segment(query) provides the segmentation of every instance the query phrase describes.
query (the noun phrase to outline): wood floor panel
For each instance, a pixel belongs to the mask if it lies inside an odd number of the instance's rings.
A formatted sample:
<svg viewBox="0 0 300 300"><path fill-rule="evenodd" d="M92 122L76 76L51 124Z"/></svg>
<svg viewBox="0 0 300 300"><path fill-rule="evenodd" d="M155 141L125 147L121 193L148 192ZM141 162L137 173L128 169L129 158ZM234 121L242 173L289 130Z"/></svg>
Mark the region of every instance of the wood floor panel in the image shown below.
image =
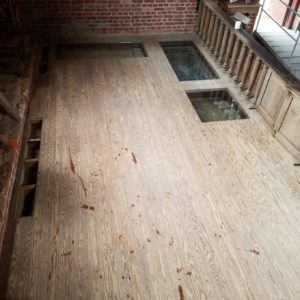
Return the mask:
<svg viewBox="0 0 300 300"><path fill-rule="evenodd" d="M33 263L32 259L33 241L33 221L29 218L25 218L19 221L15 235L15 245L16 245L12 259L10 268L10 272L17 275L9 277L9 280L7 290L7 299L31 299L33 290L31 289L32 285L32 275Z"/></svg>
<svg viewBox="0 0 300 300"><path fill-rule="evenodd" d="M149 57L134 59L115 59L51 61L48 86L38 88L35 100L40 99L32 111L44 117L35 213L32 219L32 234L24 232L24 239L33 236L32 247L26 247L30 263L27 268L32 284L24 290L22 282L24 274L16 262L12 264L9 289L10 299L180 299L181 288L186 299L268 299L275 298L298 299L300 294L299 283L300 257L298 251L300 244L299 222L300 177L297 169L288 164L277 141L258 123L250 119L246 120L209 123L201 123L184 91L188 88L200 89L198 84L183 84L178 81L156 39L147 37L144 45ZM18 232L14 250L17 255L23 241ZM226 86L226 80L219 79L217 86Z"/></svg>

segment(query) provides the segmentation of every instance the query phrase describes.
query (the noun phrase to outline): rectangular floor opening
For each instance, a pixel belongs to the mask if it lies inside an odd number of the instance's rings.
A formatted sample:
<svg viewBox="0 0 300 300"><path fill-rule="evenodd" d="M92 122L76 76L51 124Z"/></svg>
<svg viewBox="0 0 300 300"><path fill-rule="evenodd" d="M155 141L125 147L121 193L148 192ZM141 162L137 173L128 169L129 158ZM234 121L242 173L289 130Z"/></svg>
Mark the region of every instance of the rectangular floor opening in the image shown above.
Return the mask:
<svg viewBox="0 0 300 300"><path fill-rule="evenodd" d="M201 80L206 80L219 78L216 73L206 60L192 41L187 41L183 42L161 42L160 44L172 67L177 76L180 81Z"/></svg>
<svg viewBox="0 0 300 300"><path fill-rule="evenodd" d="M41 143L42 130L43 122L41 118L30 118L29 133L27 138L27 142L25 146L24 160L22 168L22 173L20 185L19 195L18 195L20 211L19 213L20 217L27 217L33 215L33 211L35 200L36 185L37 181L38 173L39 159L39 155Z"/></svg>
<svg viewBox="0 0 300 300"><path fill-rule="evenodd" d="M63 44L57 45L56 50L56 57L58 60L75 59L86 59L109 58L128 58L145 57L147 56L146 52L142 43L137 43L125 42L123 43L112 43L90 44Z"/></svg>
<svg viewBox="0 0 300 300"><path fill-rule="evenodd" d="M216 91L193 92L186 93L188 96L201 121L203 122L222 121L230 120L247 119L248 117L244 111L236 101L230 94L227 90L214 90Z"/></svg>

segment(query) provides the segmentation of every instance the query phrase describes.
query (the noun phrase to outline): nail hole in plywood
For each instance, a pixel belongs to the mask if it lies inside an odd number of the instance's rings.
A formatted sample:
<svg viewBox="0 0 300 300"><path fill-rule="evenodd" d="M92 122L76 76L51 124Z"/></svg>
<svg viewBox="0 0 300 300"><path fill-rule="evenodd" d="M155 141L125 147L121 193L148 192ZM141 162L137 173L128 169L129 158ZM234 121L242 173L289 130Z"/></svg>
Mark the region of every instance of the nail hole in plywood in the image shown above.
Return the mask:
<svg viewBox="0 0 300 300"><path fill-rule="evenodd" d="M37 139L41 138L42 126L42 119L32 119L31 122L30 135L30 139Z"/></svg>
<svg viewBox="0 0 300 300"><path fill-rule="evenodd" d="M34 207L35 201L35 185L30 185L26 186L22 186L21 191L21 199L22 206L21 217L25 217L32 216L33 214Z"/></svg>

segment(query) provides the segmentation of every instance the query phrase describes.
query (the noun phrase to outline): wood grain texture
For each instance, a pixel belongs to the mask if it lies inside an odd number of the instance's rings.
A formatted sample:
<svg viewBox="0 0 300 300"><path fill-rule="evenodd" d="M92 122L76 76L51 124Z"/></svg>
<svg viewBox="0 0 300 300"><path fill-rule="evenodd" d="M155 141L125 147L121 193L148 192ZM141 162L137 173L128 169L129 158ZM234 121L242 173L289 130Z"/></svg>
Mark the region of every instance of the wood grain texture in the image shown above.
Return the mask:
<svg viewBox="0 0 300 300"><path fill-rule="evenodd" d="M8 292L7 299L32 299L32 292L31 288L32 282L32 272L28 272L28 270L31 270L33 266L33 258L32 254L33 246L33 222L32 218L25 217L19 220L17 225L17 229L15 235L15 246L11 264L10 269L12 273L17 272L19 276L15 277L11 276L8 283ZM18 286L18 290L15 289L16 284ZM16 279L19 282L15 282Z"/></svg>
<svg viewBox="0 0 300 300"><path fill-rule="evenodd" d="M248 112L252 119L201 124L184 90L189 84L179 83L155 36L142 38L149 58L50 61L47 83L38 87L31 111L33 117L43 117L43 126L35 209L30 231L25 227L18 226L17 236L9 283L8 299L183 299L298 299L300 295L300 172L289 163L286 152L265 128L257 112ZM25 275L18 255L20 250L28 259ZM82 185L72 170L69 153L77 174L81 177L87 190L85 195ZM223 77L215 86L230 86ZM216 67L203 48L205 57ZM201 49L201 43L196 37L192 37ZM237 88L232 92L237 98L239 93ZM30 241L30 246L24 247L25 240ZM24 288L24 281L31 283Z"/></svg>

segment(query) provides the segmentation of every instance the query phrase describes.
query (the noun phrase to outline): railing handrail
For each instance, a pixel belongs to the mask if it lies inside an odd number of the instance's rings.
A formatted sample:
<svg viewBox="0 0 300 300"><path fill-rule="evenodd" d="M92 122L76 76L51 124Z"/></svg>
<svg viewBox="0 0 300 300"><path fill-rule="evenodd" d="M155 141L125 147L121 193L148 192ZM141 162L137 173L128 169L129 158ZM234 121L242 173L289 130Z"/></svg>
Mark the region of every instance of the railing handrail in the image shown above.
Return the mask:
<svg viewBox="0 0 300 300"><path fill-rule="evenodd" d="M239 39L256 53L264 63L270 67L282 80L289 89L293 90L300 98L300 83L298 80L282 62L277 59L268 51L260 44L256 41L252 35L248 34L245 30L241 29L238 30L234 28L234 22L231 17L228 16L218 5L214 3L210 0L203 0L203 3L212 10L215 15L227 26L229 27L231 31L235 33L235 34Z"/></svg>

